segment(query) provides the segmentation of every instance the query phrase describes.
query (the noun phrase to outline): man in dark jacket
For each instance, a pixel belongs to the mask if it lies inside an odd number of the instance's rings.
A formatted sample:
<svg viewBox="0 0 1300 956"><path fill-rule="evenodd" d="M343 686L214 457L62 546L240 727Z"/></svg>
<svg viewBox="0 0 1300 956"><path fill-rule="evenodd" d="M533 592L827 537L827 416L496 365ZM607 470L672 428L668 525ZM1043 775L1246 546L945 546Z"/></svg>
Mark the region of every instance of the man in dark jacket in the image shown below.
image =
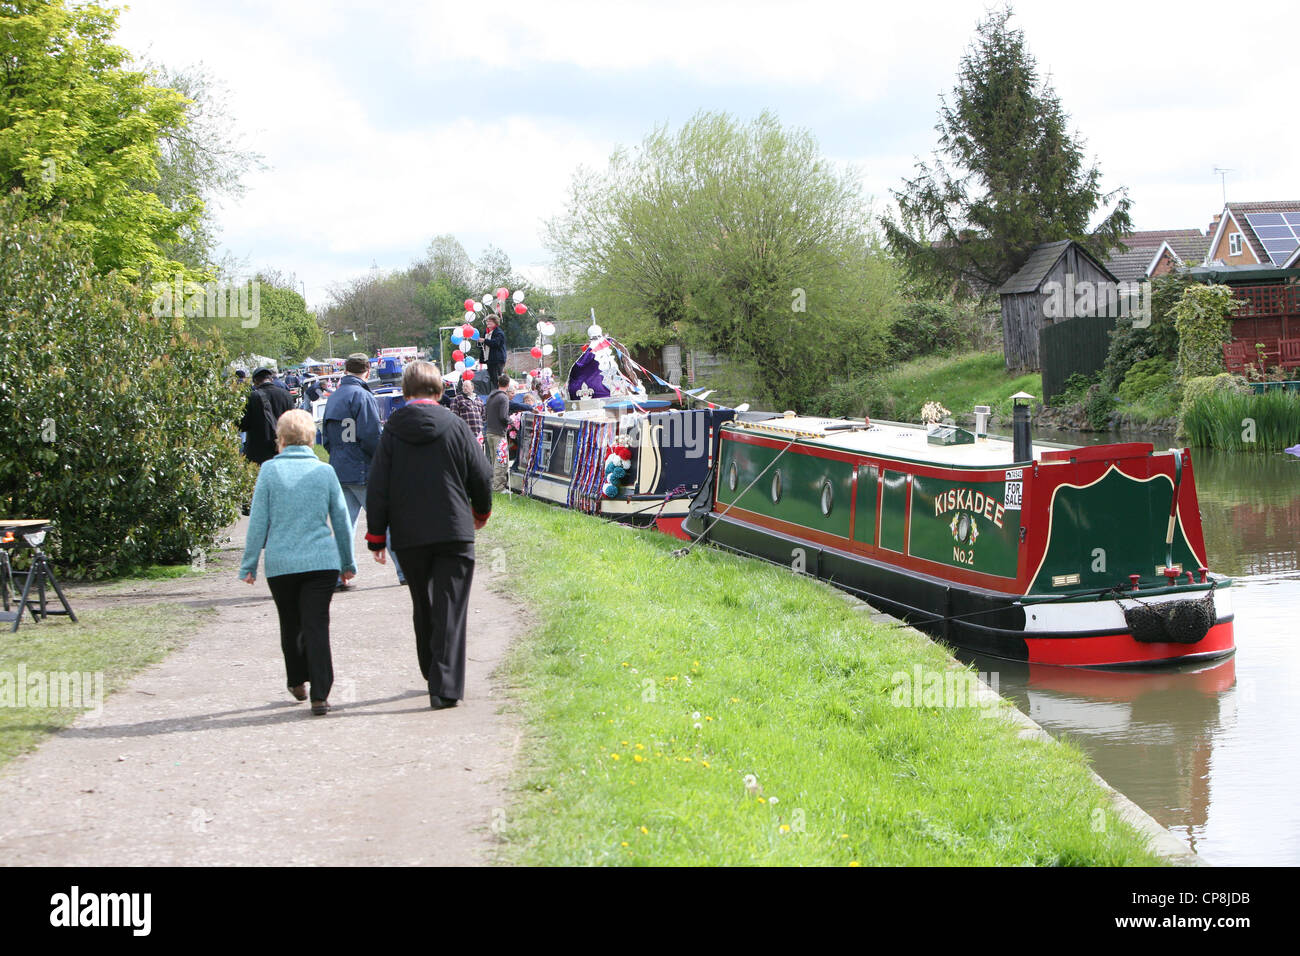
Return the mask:
<svg viewBox="0 0 1300 956"><path fill-rule="evenodd" d="M406 404L390 416L373 460L367 494L367 544L382 565L386 543L404 567L412 602L418 661L434 710L453 706L464 696L467 610L474 565L474 532L486 524L492 505L490 474L477 441L464 421L437 403L443 388L441 376L430 362L416 361L405 368L402 381Z"/></svg>
<svg viewBox="0 0 1300 956"><path fill-rule="evenodd" d="M492 488L494 492L506 490L507 470L505 465L500 463L498 452L500 442L505 439L509 423L508 418L510 377L502 373L495 381L496 388L486 401L483 414L484 420L484 449L489 465L492 470Z"/></svg>
<svg viewBox="0 0 1300 956"><path fill-rule="evenodd" d="M244 454L251 461L260 464L274 457L278 451L276 440L276 425L280 416L293 407L293 400L287 391L275 383L274 372L268 368L258 368L253 375L254 386L248 395L244 414L239 427L245 434Z"/></svg>
<svg viewBox="0 0 1300 956"><path fill-rule="evenodd" d="M505 333L500 327L498 319L493 315L489 315L486 319L486 333L483 344L484 363L487 367L488 377L488 388L492 389L503 371L506 363L507 346Z"/></svg>
<svg viewBox="0 0 1300 956"><path fill-rule="evenodd" d="M343 491L353 529L367 498L367 485L373 457L378 447L381 430L378 403L366 382L371 369L367 357L361 353L354 353L347 358L344 367L346 374L327 401L324 414L324 445ZM394 566L400 583L405 583L401 563L395 559ZM340 577L340 587L345 586Z"/></svg>

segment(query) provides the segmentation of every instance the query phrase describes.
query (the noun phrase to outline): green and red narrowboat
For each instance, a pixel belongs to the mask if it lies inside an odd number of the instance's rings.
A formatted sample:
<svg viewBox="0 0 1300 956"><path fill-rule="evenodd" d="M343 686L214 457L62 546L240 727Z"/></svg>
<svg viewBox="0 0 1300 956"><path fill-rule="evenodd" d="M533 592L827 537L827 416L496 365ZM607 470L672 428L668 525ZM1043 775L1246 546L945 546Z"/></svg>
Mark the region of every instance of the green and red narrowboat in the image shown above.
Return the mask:
<svg viewBox="0 0 1300 956"><path fill-rule="evenodd" d="M1073 448L1029 441L1027 425L1021 440L979 437L955 427L804 418L789 413L783 418L722 424L713 481L693 505L684 529L721 547L793 567L865 598L955 646L1008 659L1048 664L1099 667L1158 664L1225 657L1234 651L1231 580L1209 571L1189 451L1132 443Z"/></svg>

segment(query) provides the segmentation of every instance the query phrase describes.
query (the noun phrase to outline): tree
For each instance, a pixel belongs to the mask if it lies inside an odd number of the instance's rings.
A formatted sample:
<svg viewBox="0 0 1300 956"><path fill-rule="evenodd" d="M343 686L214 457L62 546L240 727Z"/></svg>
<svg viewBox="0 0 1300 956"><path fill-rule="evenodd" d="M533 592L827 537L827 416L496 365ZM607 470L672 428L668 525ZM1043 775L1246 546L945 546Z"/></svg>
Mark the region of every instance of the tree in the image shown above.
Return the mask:
<svg viewBox="0 0 1300 956"><path fill-rule="evenodd" d="M725 114L700 113L675 133L658 128L635 150L616 150L604 174L583 169L575 176L566 213L548 224L548 242L559 270L573 286L579 308L595 307L601 325L628 345L655 346L674 339L726 353L732 364L747 368L763 396L785 407L815 408L823 385L878 365L885 357L884 333L897 295L892 268L877 248L868 224L870 217L855 176L831 166L807 131L785 131L773 114L767 112L744 124Z"/></svg>
<svg viewBox="0 0 1300 956"><path fill-rule="evenodd" d="M410 271L421 282L440 280L450 289L463 289L468 296L475 283L475 267L461 243L451 234L443 234L432 238L423 259L413 263Z"/></svg>
<svg viewBox="0 0 1300 956"><path fill-rule="evenodd" d="M99 272L118 270L124 279L169 279L183 268L164 251L184 242L184 232L200 223L203 201L193 193L177 194L170 206L152 186L158 182L159 140L185 128L187 102L177 91L152 85L146 72L130 68L128 51L110 43L118 12L92 4L70 7L62 0L10 0L0 6L0 192L19 191L27 213L48 217L59 212L62 224L86 242Z"/></svg>
<svg viewBox="0 0 1300 956"><path fill-rule="evenodd" d="M245 396L221 371L220 357L209 344L187 334L182 319L152 316L130 288L98 274L84 240L48 222L25 218L17 197L0 195L0 299L7 315L0 331L0 439L0 513L52 519L56 529L52 551L64 572L91 576L118 573L150 563L184 561L213 546L220 531L237 518L237 505L251 494L252 474L239 452L236 426Z"/></svg>
<svg viewBox="0 0 1300 956"><path fill-rule="evenodd" d="M916 175L893 193L899 210L897 219L886 218L883 224L887 243L919 290L985 294L997 288L1021 266L1033 248L1043 242L1072 238L1104 260L1131 228L1129 200L1123 188L1102 194L1097 163L1085 168L1081 139L1068 131L1068 118L1049 82L1039 78L1036 62L1027 49L1022 31L1010 27L1011 7L992 12L978 25L976 39L963 58L951 100L941 98L938 147L932 166L918 162ZM1098 208L1109 210L1095 229L1089 226Z"/></svg>
<svg viewBox="0 0 1300 956"><path fill-rule="evenodd" d="M149 69L159 87L173 89L186 98L186 122L160 131L157 181L140 181L138 187L154 192L167 209L180 213L197 201L202 211L198 219L182 227L177 242L163 242L164 254L184 264L194 275L211 273L215 252L217 230L213 216L214 201L221 196L239 197L243 194L242 176L251 169L264 168L261 155L244 147L235 134L236 125L225 106L226 88L203 66L178 69L155 65Z"/></svg>

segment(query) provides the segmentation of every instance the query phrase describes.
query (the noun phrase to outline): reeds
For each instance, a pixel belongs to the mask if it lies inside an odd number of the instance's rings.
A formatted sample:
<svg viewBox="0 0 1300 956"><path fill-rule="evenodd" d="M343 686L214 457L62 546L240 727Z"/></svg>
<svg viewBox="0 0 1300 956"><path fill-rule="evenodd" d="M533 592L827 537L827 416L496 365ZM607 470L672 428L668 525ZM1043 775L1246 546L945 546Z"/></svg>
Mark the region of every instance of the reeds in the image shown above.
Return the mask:
<svg viewBox="0 0 1300 956"><path fill-rule="evenodd" d="M1195 399L1184 417L1183 428L1192 445L1233 451L1276 452L1300 442L1300 392L1273 391L1258 395L1221 391Z"/></svg>

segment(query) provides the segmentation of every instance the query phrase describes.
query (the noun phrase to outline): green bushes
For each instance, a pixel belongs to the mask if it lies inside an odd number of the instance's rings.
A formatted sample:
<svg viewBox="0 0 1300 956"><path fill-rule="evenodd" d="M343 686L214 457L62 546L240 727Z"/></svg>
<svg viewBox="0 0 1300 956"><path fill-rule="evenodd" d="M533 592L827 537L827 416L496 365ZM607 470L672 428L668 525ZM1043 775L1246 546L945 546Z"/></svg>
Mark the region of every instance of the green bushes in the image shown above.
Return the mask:
<svg viewBox="0 0 1300 956"><path fill-rule="evenodd" d="M888 332L887 345L890 358L893 362L903 362L921 356L950 350L958 346L966 336L952 305L930 301L908 302L902 307L892 321Z"/></svg>
<svg viewBox="0 0 1300 956"><path fill-rule="evenodd" d="M1275 391L1257 395L1239 392L1235 388L1201 392L1192 399L1184 417L1183 428L1190 442L1195 445L1237 451L1276 452L1300 441L1300 395L1290 392Z"/></svg>
<svg viewBox="0 0 1300 956"><path fill-rule="evenodd" d="M1174 362L1178 354L1178 335L1173 316L1174 309L1193 280L1184 273L1172 273L1153 279L1150 300L1150 323L1143 328L1134 327L1132 316L1120 316L1111 335L1111 341L1101 379L1110 391L1117 391L1131 367L1136 363L1159 356Z"/></svg>
<svg viewBox="0 0 1300 956"><path fill-rule="evenodd" d="M96 276L89 255L57 224L19 220L15 204L0 197L0 302L6 314L0 345L0 514L54 520L58 529L51 549L63 573L93 577L119 573L144 565L188 560L192 550L210 547L221 529L236 518L238 502L248 494L252 476L238 452L235 426L245 397L220 375L220 356L184 332L180 320L150 318L138 297L113 278Z"/></svg>
<svg viewBox="0 0 1300 956"><path fill-rule="evenodd" d="M1122 400L1132 403L1137 402L1150 393L1166 389L1173 382L1172 363L1159 355L1139 362L1132 366L1117 389L1117 393Z"/></svg>
<svg viewBox="0 0 1300 956"><path fill-rule="evenodd" d="M1179 343L1178 363L1183 379L1213 375L1223 369L1222 344L1230 339L1229 317L1241 305L1233 297L1232 288L1221 285L1192 285L1185 290L1174 311Z"/></svg>

